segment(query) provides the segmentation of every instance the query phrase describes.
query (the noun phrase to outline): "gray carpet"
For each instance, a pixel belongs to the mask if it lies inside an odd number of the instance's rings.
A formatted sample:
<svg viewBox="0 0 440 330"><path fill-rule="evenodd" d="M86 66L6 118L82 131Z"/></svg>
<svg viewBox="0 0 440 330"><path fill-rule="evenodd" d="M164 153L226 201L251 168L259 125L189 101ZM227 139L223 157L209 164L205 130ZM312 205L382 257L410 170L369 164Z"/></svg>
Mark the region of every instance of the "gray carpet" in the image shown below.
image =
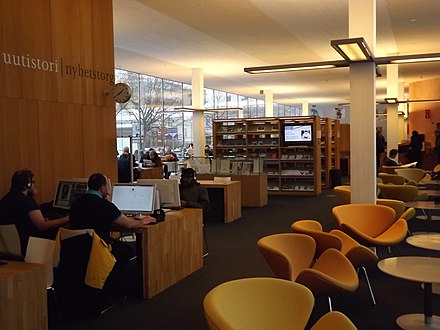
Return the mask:
<svg viewBox="0 0 440 330"><path fill-rule="evenodd" d="M275 233L290 232L290 223L300 219L315 219L320 221L326 230L336 227L331 214L332 207L340 203L329 189L317 197L269 196L269 205L261 208L244 208L242 218L229 224L208 221L205 226L209 249L209 255L204 258L204 267L187 278L149 300L144 301L139 297L140 285L136 272L136 264L131 265L132 277L130 292L127 301L119 304L107 312L97 317L75 320L69 318L64 320L64 329L146 329L150 330L161 329L208 329L203 313L202 302L206 293L218 284L232 279L261 276L273 276L256 247L257 240L263 236ZM360 287L355 293L333 298L333 308L346 314L359 329L398 329L395 320L398 316L407 313L423 313L423 291L419 283L402 280L386 275L375 267L371 267L368 271L378 305L373 306L362 273L360 279ZM439 257L440 253L411 247L404 242L400 246L401 255L426 255ZM328 311L327 299L317 297L311 319L312 323ZM434 295L433 302L434 314L440 315L440 295ZM390 255L386 249L378 251L380 258L398 255L397 249L393 249ZM422 230L425 224L414 219L410 224L412 230ZM432 229L439 231L440 222Z"/></svg>

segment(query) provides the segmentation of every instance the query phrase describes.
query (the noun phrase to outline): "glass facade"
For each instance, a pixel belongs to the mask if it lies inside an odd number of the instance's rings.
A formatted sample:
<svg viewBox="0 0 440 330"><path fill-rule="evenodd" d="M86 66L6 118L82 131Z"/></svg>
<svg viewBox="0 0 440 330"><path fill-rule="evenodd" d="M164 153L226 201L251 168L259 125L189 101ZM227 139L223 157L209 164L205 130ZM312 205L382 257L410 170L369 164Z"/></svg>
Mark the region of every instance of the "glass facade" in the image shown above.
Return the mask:
<svg viewBox="0 0 440 330"><path fill-rule="evenodd" d="M179 110L180 107L192 107L192 85L124 70L115 69L115 81L128 83L132 90L132 98L125 104L116 104L117 148L120 153L124 146L128 146L131 138L133 150L146 150L151 147L159 151L168 145L183 156L185 150L189 144L193 143L192 124L193 115L191 111ZM213 145L212 131L212 120L217 119L240 118L251 118L264 117L264 101L253 98L217 90L204 88L204 109L242 108L244 110L205 111L205 144ZM301 109L297 107L281 105L274 103L274 116L294 116L300 114Z"/></svg>

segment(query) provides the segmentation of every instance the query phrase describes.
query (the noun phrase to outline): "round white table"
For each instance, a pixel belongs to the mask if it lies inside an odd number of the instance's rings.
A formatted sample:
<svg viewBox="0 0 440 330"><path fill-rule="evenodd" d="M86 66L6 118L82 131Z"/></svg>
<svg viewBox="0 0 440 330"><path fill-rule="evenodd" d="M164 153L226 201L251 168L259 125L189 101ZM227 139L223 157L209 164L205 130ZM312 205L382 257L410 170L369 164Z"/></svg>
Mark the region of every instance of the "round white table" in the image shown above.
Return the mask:
<svg viewBox="0 0 440 330"><path fill-rule="evenodd" d="M411 245L416 247L433 250L440 251L440 233L429 233L425 234L420 234L411 236L406 238L406 242Z"/></svg>
<svg viewBox="0 0 440 330"><path fill-rule="evenodd" d="M440 220L440 217L435 217L435 219L432 215L432 211L440 211L440 203L435 203L435 201L409 201L404 204L408 207L412 207L416 209L420 209L425 213L426 210L426 219L428 223L428 231L431 231L432 223L432 221L436 220Z"/></svg>
<svg viewBox="0 0 440 330"><path fill-rule="evenodd" d="M428 233L424 234L419 234L411 236L406 238L406 242L411 245L420 248L433 250L440 251L440 233ZM440 285L439 283L435 283L432 287L432 292L436 294L440 294ZM422 286L423 288L423 283Z"/></svg>
<svg viewBox="0 0 440 330"><path fill-rule="evenodd" d="M386 274L403 279L424 283L424 290L425 294L424 301L424 314L410 314L399 316L395 322L403 329L440 329L440 317L432 314L432 283L440 283L440 258L409 256L402 257L394 257L381 260L378 264L378 268Z"/></svg>

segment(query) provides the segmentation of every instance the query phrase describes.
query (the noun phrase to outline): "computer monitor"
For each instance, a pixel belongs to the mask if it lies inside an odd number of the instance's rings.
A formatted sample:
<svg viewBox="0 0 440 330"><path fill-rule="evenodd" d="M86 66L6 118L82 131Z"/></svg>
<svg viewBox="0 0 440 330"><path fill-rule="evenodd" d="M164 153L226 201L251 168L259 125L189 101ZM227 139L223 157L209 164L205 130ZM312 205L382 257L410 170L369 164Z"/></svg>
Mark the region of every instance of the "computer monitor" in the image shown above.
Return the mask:
<svg viewBox="0 0 440 330"><path fill-rule="evenodd" d="M156 189L154 184L147 185L147 184L119 183L113 184L112 201L123 213L128 214L133 214L142 213L149 214L153 213L155 204L155 191Z"/></svg>
<svg viewBox="0 0 440 330"><path fill-rule="evenodd" d="M165 179L138 179L137 182L139 184L155 184L157 192L158 190L159 192L160 206L163 208L180 208L181 204L180 199L179 185L179 181L175 180Z"/></svg>
<svg viewBox="0 0 440 330"><path fill-rule="evenodd" d="M58 184L54 199L53 206L57 208L67 209L68 211L73 203L73 202L86 193L87 189L87 179L64 179L58 181Z"/></svg>

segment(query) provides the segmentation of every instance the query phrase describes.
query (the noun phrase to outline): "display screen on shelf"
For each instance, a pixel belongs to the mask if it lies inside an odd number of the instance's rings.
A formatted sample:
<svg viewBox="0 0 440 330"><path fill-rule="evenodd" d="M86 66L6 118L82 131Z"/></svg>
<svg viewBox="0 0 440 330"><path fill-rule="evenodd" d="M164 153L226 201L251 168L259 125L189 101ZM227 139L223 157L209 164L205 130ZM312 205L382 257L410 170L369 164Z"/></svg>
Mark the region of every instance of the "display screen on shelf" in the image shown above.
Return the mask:
<svg viewBox="0 0 440 330"><path fill-rule="evenodd" d="M282 127L282 140L283 146L307 145L313 145L313 125L306 123L285 123Z"/></svg>

